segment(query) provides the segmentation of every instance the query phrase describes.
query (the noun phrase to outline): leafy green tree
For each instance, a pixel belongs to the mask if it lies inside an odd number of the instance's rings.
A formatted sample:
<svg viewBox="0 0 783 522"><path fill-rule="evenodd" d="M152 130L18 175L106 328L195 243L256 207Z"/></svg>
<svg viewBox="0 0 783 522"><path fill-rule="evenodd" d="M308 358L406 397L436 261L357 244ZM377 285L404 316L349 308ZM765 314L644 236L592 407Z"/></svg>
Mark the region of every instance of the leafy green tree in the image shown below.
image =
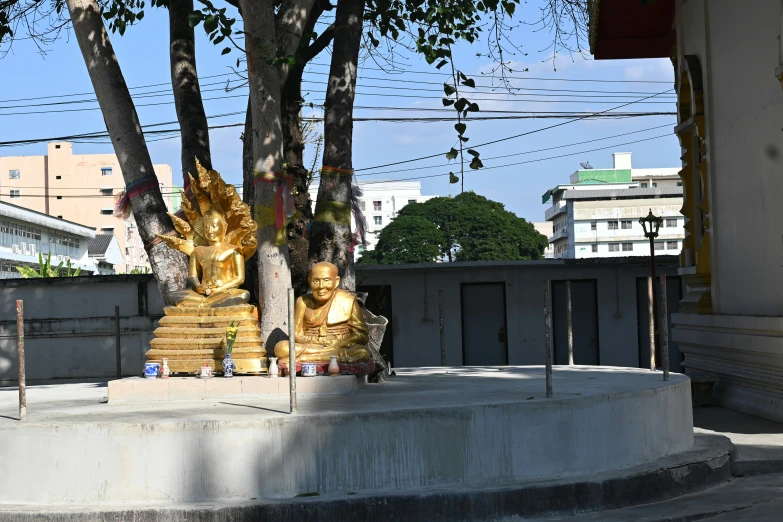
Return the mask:
<svg viewBox="0 0 783 522"><path fill-rule="evenodd" d="M430 221L420 216L400 216L392 221L382 232L375 250L365 252L358 262L362 265L375 264L401 264L434 262L440 258L442 246L446 241L446 236Z"/></svg>
<svg viewBox="0 0 783 522"><path fill-rule="evenodd" d="M81 267L73 271L70 259L67 262L65 274L60 272L63 266L62 260L54 269L51 265L51 252L49 252L45 261L39 251L39 270L26 266L19 266L15 268L22 274L24 278L43 278L66 277L76 277L80 275Z"/></svg>
<svg viewBox="0 0 783 522"><path fill-rule="evenodd" d="M535 230L532 224L505 209L504 205L471 192L466 192L454 197L444 197L434 198L424 203L418 203L405 206L395 220L382 230L376 250L365 254L360 260L360 264L392 264L426 262L439 258L450 261L488 261L541 259L547 244L547 238ZM425 258L414 253L424 252L428 254L437 248L439 254Z"/></svg>

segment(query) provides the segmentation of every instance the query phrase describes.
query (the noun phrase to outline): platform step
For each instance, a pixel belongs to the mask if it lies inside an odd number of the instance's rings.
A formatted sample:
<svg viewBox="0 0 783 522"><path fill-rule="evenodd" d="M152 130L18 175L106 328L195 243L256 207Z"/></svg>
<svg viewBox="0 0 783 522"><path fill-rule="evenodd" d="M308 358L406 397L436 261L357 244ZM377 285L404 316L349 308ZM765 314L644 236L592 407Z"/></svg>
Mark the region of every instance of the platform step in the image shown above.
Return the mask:
<svg viewBox="0 0 783 522"><path fill-rule="evenodd" d="M161 326L154 331L155 338L177 338L181 339L204 338L223 338L226 333L225 327L210 328L206 327L195 328L182 326L177 327L165 326ZM260 338L261 331L257 324L250 326L239 326L237 334L237 339L244 338Z"/></svg>

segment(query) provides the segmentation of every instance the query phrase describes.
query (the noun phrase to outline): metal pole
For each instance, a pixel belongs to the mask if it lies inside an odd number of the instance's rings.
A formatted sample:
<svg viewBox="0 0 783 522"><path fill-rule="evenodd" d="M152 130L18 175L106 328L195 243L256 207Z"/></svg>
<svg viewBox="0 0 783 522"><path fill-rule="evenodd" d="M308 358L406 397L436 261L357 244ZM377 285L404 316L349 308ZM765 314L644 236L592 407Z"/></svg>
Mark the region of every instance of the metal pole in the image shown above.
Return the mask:
<svg viewBox="0 0 783 522"><path fill-rule="evenodd" d="M653 279L648 276L648 307L649 329L649 339L650 361L650 367L651 371L655 371L655 326L653 297L654 288Z"/></svg>
<svg viewBox="0 0 783 522"><path fill-rule="evenodd" d="M552 398L553 394L552 385L552 357L551 334L550 298L550 281L546 279L543 283L544 289L544 331L545 353L546 375L546 398Z"/></svg>
<svg viewBox="0 0 783 522"><path fill-rule="evenodd" d="M288 290L288 312L289 334L289 362L288 366L290 399L290 413L295 414L297 410L296 383L295 338L295 316L294 318L295 300L294 291L292 288Z"/></svg>
<svg viewBox="0 0 783 522"><path fill-rule="evenodd" d="M24 325L23 300L16 300L17 324L17 329L18 369L19 406L19 421L26 421L26 377L25 362L24 339Z"/></svg>
<svg viewBox="0 0 783 522"><path fill-rule="evenodd" d="M667 285L665 274L660 276L661 282L661 320L660 325L662 350L663 380L668 382L669 378L669 354L668 323Z"/></svg>
<svg viewBox="0 0 783 522"><path fill-rule="evenodd" d="M121 356L121 346L120 323L120 317L119 306L115 306L115 337L116 359L116 365L117 379L122 379Z"/></svg>
<svg viewBox="0 0 783 522"><path fill-rule="evenodd" d="M566 293L567 315L567 331L568 353L568 365L574 365L573 336L572 307L571 281L566 281Z"/></svg>
<svg viewBox="0 0 783 522"><path fill-rule="evenodd" d="M440 346L441 366L445 366L446 359L445 336L445 324L444 320L443 297L443 291L439 290L438 294L439 312L440 338Z"/></svg>
<svg viewBox="0 0 783 522"><path fill-rule="evenodd" d="M651 275L653 284L652 285L652 293L653 315L655 319L654 325L659 325L657 290L656 264L655 263L654 238L651 236ZM657 368L656 363L661 361L659 350L659 346L656 342L656 338L654 329L652 334L653 344L653 360L652 358L653 369Z"/></svg>

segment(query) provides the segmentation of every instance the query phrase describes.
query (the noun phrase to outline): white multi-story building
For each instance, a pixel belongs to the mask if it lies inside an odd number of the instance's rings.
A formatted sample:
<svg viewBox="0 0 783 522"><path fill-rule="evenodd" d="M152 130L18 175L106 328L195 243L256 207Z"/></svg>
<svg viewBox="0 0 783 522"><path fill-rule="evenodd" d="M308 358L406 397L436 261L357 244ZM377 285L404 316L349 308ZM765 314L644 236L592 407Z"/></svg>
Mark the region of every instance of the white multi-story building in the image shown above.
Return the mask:
<svg viewBox="0 0 783 522"><path fill-rule="evenodd" d="M438 196L421 195L421 186L420 182L389 181L358 182L358 186L364 192L360 199L360 207L365 217L368 227L367 240L368 246L359 245L354 254L357 259L364 250L373 250L377 243L380 232L397 214L401 208L412 203L421 203ZM314 207L319 187L319 184L312 184L309 190L310 196ZM356 230L356 223L352 216L352 230Z"/></svg>
<svg viewBox="0 0 783 522"><path fill-rule="evenodd" d="M555 258L578 258L646 256L650 255L649 239L645 238L639 219L651 212L664 219L654 246L657 254L679 255L684 237L684 218L680 213L683 203L683 191L678 168L631 169L631 153L613 153L614 169L581 169L571 175L569 184L559 185L547 191L541 200L545 204L551 201L551 205L545 212L545 219L552 223L552 235L548 238Z"/></svg>
<svg viewBox="0 0 783 522"><path fill-rule="evenodd" d="M546 221L542 222L534 222L532 223L536 231L548 238L553 235L553 223L550 221ZM544 259L552 259L554 256L554 247L550 242L544 251Z"/></svg>

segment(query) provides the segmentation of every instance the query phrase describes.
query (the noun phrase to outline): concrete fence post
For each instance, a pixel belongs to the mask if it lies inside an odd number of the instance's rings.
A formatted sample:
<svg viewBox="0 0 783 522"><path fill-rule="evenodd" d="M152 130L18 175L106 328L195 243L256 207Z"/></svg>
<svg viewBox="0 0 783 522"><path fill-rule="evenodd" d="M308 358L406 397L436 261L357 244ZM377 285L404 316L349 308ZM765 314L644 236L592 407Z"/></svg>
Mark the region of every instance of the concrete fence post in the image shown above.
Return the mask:
<svg viewBox="0 0 783 522"><path fill-rule="evenodd" d="M654 296L654 284L652 276L648 276L648 307L649 329L649 341L650 371L656 371L655 350L655 313L654 309L655 305Z"/></svg>
<svg viewBox="0 0 783 522"><path fill-rule="evenodd" d="M17 326L17 340L18 362L18 379L19 401L19 421L26 421L26 374L25 361L24 338L24 323L23 300L16 300Z"/></svg>
<svg viewBox="0 0 783 522"><path fill-rule="evenodd" d="M663 375L663 381L669 381L669 356L668 315L667 288L666 275L664 274L660 276L661 282L661 311L660 320L661 340Z"/></svg>
<svg viewBox="0 0 783 522"><path fill-rule="evenodd" d="M114 316L115 322L115 338L116 360L116 369L117 379L121 379L122 377L121 345L120 320L120 307L115 305L115 312Z"/></svg>
<svg viewBox="0 0 783 522"><path fill-rule="evenodd" d="M553 397L552 382L552 350L550 300L550 281L546 279L543 283L544 305L544 339L545 349L546 397L549 398Z"/></svg>
<svg viewBox="0 0 783 522"><path fill-rule="evenodd" d="M294 291L292 288L288 290L288 313L289 345L289 361L288 365L289 381L290 405L290 413L295 414L297 410L296 381L296 366L295 355L296 351L295 336L295 298Z"/></svg>
<svg viewBox="0 0 783 522"><path fill-rule="evenodd" d="M440 338L440 348L441 366L445 366L446 359L445 338L445 322L444 318L443 297L443 291L439 290L438 294L439 314Z"/></svg>

